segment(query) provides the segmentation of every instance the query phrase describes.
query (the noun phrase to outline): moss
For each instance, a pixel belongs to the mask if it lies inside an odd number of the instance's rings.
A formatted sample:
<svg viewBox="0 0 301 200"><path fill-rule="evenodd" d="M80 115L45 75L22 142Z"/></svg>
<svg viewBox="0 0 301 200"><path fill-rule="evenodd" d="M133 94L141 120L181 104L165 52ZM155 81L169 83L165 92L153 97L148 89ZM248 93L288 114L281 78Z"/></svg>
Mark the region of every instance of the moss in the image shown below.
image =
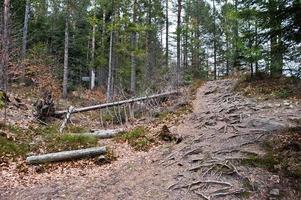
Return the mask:
<svg viewBox="0 0 301 200"><path fill-rule="evenodd" d="M84 133L90 131L86 128L81 126L72 125L68 125L66 128L65 132L70 133Z"/></svg>
<svg viewBox="0 0 301 200"><path fill-rule="evenodd" d="M261 157L253 155L252 155L247 158L242 160L242 164L245 165L256 167L266 168L266 169L274 171L274 166L278 164L279 164L279 160L278 162L276 158L272 153L267 153L267 154Z"/></svg>
<svg viewBox="0 0 301 200"><path fill-rule="evenodd" d="M121 133L116 139L118 141L124 142L128 142L128 144L136 150L139 151L145 151L149 150L151 146L154 142L154 140L153 140L146 135L146 129L143 127L138 127L130 131Z"/></svg>
<svg viewBox="0 0 301 200"><path fill-rule="evenodd" d="M252 193L248 191L245 191L241 192L242 193L235 195L243 199L249 199Z"/></svg>
<svg viewBox="0 0 301 200"><path fill-rule="evenodd" d="M58 132L59 125L53 124L54 125L45 126L31 127L28 129L24 130L14 126L6 126L0 125L0 131L3 130L9 131L9 132L14 134L15 139L8 139L0 135L0 155L6 158L13 157L22 157L31 152L37 153L41 152L53 152L83 148L93 147L93 146L97 145L97 139L94 137L80 135L74 134L62 134ZM83 129L77 127L72 129L79 131Z"/></svg>
<svg viewBox="0 0 301 200"><path fill-rule="evenodd" d="M163 121L165 119L171 114L173 114L173 112L169 111L164 111L159 113L158 112L157 116L155 116L159 121Z"/></svg>
<svg viewBox="0 0 301 200"><path fill-rule="evenodd" d="M29 150L29 144L24 143L20 143L15 141L8 140L7 138L0 136L0 156L11 157L24 156Z"/></svg>

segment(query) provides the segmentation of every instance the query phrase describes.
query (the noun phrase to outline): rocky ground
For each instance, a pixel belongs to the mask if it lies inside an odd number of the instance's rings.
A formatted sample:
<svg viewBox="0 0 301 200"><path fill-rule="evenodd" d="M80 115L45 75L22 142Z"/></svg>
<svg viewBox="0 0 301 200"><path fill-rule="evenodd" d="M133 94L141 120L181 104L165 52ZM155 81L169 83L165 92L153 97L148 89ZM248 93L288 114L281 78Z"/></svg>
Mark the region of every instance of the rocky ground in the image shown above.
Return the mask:
<svg viewBox="0 0 301 200"><path fill-rule="evenodd" d="M145 153L132 154L129 159L122 159L106 166L82 169L78 175L70 177L64 173L59 173L65 169L58 170L57 179L37 180L31 187L17 186L9 188L0 186L0 199L281 199L301 199L300 191L294 189L294 180L270 171L263 167L248 165L243 161L250 159L250 156L260 156L266 154L261 142L271 137L280 134L281 130L298 126L301 117L301 106L299 102L287 101L272 101L258 102L253 99L246 98L233 91L236 82L232 80L209 81L199 89L193 104L193 113L185 117L184 122L170 128L171 131L182 135L184 139L181 143L172 145L168 144L156 147ZM122 148L117 151L122 153Z"/></svg>

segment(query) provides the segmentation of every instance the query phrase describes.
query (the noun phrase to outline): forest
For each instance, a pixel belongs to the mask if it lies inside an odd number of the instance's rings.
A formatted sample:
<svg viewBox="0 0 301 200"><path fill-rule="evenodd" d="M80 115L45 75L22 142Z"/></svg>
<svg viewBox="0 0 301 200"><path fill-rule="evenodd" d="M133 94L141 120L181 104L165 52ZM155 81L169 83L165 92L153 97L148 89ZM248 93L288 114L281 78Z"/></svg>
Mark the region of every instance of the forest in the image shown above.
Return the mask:
<svg viewBox="0 0 301 200"><path fill-rule="evenodd" d="M0 183L0 199L39 199L43 198L62 199L167 199L301 199L301 0L83 0L0 0Z"/></svg>
<svg viewBox="0 0 301 200"><path fill-rule="evenodd" d="M69 92L80 86L92 89L96 87L105 92L108 100L121 95L133 96L149 91L149 93L182 84L190 83L194 79L213 79L245 73L253 75L260 73L266 73L272 76L286 75L300 77L300 29L301 23L300 4L298 0L281 0L258 1L254 0L240 1L196 1L192 0L166 1L157 1L139 0L135 1L123 0L111 1L67 0L63 1L55 0L12 0L3 2L2 10L3 16L1 21L2 33L2 55L0 72L1 80L0 84L2 89L14 80L14 73L10 67L11 62L18 66L19 70L26 70L25 64L36 64L48 66L62 86L62 95L65 99Z"/></svg>

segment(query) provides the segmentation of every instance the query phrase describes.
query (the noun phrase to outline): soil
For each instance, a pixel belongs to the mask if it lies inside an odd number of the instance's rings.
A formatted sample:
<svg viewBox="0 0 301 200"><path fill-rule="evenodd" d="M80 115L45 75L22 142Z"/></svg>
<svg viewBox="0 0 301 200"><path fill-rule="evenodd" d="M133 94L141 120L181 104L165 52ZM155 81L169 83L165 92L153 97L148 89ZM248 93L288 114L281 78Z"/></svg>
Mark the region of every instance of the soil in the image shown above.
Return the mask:
<svg viewBox="0 0 301 200"><path fill-rule="evenodd" d="M182 135L183 140L180 144L168 143L155 147L147 152L134 152L126 148L121 148L114 144L115 151L118 156L118 160L109 164L97 167L91 167L87 164L85 168L73 169L72 173L60 165L60 169L53 171L51 176L44 173L36 173L25 178L31 183L27 185L14 185L5 183L6 187L0 186L0 199L81 199L214 199L301 199L301 192L293 188L295 183L291 179L269 171L265 168L245 165L242 161L254 155L258 156L266 154L261 144L268 138L278 134L282 129L298 126L296 118L301 118L301 106L299 102L277 100L272 101L258 102L254 99L246 98L233 91L236 80L220 80L205 83L197 92L193 105L193 112L185 117L179 125L169 128L172 133ZM5 171L2 171L1 181L9 182L9 178L4 179Z"/></svg>

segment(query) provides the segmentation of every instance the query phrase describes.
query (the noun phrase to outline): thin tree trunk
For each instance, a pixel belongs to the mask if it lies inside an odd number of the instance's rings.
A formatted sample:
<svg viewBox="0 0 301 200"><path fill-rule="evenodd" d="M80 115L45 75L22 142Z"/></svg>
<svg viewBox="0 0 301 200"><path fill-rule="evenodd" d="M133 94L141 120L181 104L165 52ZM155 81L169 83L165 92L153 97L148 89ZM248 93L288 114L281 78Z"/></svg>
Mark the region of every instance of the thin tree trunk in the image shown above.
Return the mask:
<svg viewBox="0 0 301 200"><path fill-rule="evenodd" d="M168 0L166 0L166 53L165 57L166 56L165 60L167 68L169 65L169 10L168 12L169 7Z"/></svg>
<svg viewBox="0 0 301 200"><path fill-rule="evenodd" d="M181 18L182 4L182 0L178 0L178 5L177 22L177 58L176 75L176 85L177 89L179 86L179 82L180 74L179 76L181 64Z"/></svg>
<svg viewBox="0 0 301 200"><path fill-rule="evenodd" d="M9 48L10 44L9 33L9 20L10 4L10 0L4 0L4 5L3 3L4 8L3 15L3 25L2 44L2 55L0 69L0 89L4 90L5 92L7 89L7 69L9 61Z"/></svg>
<svg viewBox="0 0 301 200"><path fill-rule="evenodd" d="M91 64L92 64L90 73L91 77L90 82L90 88L92 91L95 87L95 66L94 68L95 62L95 40L96 30L96 26L93 21L92 36L92 40L91 57ZM95 0L93 0L92 3L92 4L94 11L94 19L96 16L95 17L96 4Z"/></svg>
<svg viewBox="0 0 301 200"><path fill-rule="evenodd" d="M100 39L101 43L101 48L103 54L105 51L105 42L106 30L106 26L105 22L106 12L104 8L103 8L102 25L101 40ZM103 66L100 66L98 69L98 82L99 86L102 86L103 78Z"/></svg>
<svg viewBox="0 0 301 200"><path fill-rule="evenodd" d="M214 18L213 25L213 31L214 37L213 35L214 55L214 80L218 79L217 78L217 72L216 53L217 53L216 50L216 13L215 4L215 0L213 0L213 20Z"/></svg>
<svg viewBox="0 0 301 200"><path fill-rule="evenodd" d="M255 44L257 49L258 47L259 44L258 43L258 29L257 18L255 21ZM255 73L256 75L259 71L258 58L258 54L256 50L256 56L255 69Z"/></svg>
<svg viewBox="0 0 301 200"><path fill-rule="evenodd" d="M29 0L26 0L25 13L24 19L23 32L22 47L22 51L21 55L23 59L24 59L26 55L27 43L28 31L29 15L30 4Z"/></svg>
<svg viewBox="0 0 301 200"><path fill-rule="evenodd" d="M107 86L107 102L113 101L112 100L112 75L113 65L112 67L113 63L112 64L113 56L113 40L114 34L113 30L111 30L110 37L109 58L109 66Z"/></svg>
<svg viewBox="0 0 301 200"><path fill-rule="evenodd" d="M241 71L240 70L240 64L238 58L238 40L239 34L238 19L235 19L234 36L234 56L233 65L233 69L236 69L237 72ZM239 12L238 11L238 0L235 0L235 13Z"/></svg>
<svg viewBox="0 0 301 200"><path fill-rule="evenodd" d="M65 25L65 37L64 54L64 67L63 84L63 98L67 98L68 76L68 68L69 50L69 23L68 10L67 13Z"/></svg>
<svg viewBox="0 0 301 200"><path fill-rule="evenodd" d="M131 43L132 47L131 58L131 93L134 97L136 93L136 59L135 52L137 44L137 40L136 31L133 31L131 35ZM133 24L135 25L137 22L137 0L134 1L133 14Z"/></svg>

